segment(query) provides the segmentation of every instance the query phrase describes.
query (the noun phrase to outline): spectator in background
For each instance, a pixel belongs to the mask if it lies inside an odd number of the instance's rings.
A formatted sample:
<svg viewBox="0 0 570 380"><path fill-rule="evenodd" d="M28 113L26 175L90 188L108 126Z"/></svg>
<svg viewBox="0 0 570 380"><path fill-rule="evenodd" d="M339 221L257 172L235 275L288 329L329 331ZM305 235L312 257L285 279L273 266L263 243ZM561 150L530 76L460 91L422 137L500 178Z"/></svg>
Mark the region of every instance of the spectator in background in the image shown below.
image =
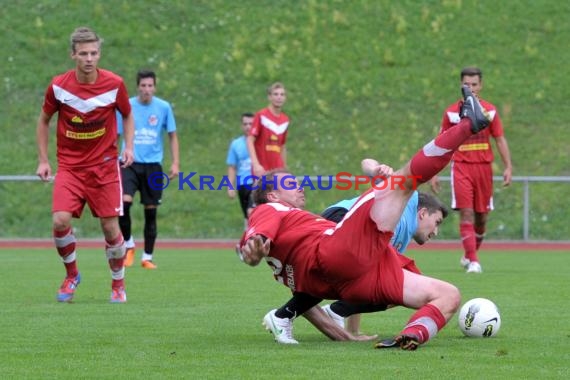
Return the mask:
<svg viewBox="0 0 570 380"><path fill-rule="evenodd" d="M125 266L132 266L135 256L135 244L131 229L131 218L130 211L135 193L140 191L140 200L144 207L144 251L141 258L141 266L146 269L156 269L157 267L153 260L153 255L157 232L157 207L161 204L162 192L162 186L150 186L149 181L155 184L162 185L162 164L164 153L162 134L168 133L171 157L171 164L168 176L171 180L179 174L179 146L174 115L170 103L154 95L156 90L156 73L149 70L140 70L136 77L138 95L129 99L133 110L135 127L134 148L134 163L129 167L122 170L124 213L119 219L121 230L126 241L126 255ZM118 126L119 136L123 131L123 125L119 121Z"/></svg>
<svg viewBox="0 0 570 380"><path fill-rule="evenodd" d="M286 167L287 156L286 145L285 147L289 123L289 117L281 110L286 101L286 89L282 83L276 82L271 85L267 90L269 105L255 114L249 136L247 139L247 146L251 161L252 169L252 173L256 176L260 176L265 172L277 168Z"/></svg>
<svg viewBox="0 0 570 380"><path fill-rule="evenodd" d="M233 140L230 144L226 160L228 168L228 176L231 186L228 190L228 197L233 200L236 196L236 189L244 218L245 229L247 227L248 209L251 191L251 185L253 181L251 174L251 162L248 151L246 141L253 122L254 115L251 113L243 113L241 116L241 127L243 135Z"/></svg>
<svg viewBox="0 0 570 380"><path fill-rule="evenodd" d="M480 98L479 95L483 87L482 72L478 67L466 67L461 71L460 78L462 86L468 86L479 101L491 120L490 126L466 140L454 154L451 163L451 194L452 198L451 207L459 211L460 216L459 225L460 235L464 250L464 254L459 263L465 268L467 273L481 273L482 269L477 252L481 245L485 235L488 213L494 208L493 199L493 181L492 164L494 157L490 142L490 136L494 138L504 166L503 175L503 186L509 186L512 179L512 166L510 153L507 141L504 135L502 122L496 107L492 104ZM444 112L441 126L440 135L460 122L460 111L463 101L461 100L449 106ZM433 176L431 183L432 190L437 194L440 190L439 177Z"/></svg>

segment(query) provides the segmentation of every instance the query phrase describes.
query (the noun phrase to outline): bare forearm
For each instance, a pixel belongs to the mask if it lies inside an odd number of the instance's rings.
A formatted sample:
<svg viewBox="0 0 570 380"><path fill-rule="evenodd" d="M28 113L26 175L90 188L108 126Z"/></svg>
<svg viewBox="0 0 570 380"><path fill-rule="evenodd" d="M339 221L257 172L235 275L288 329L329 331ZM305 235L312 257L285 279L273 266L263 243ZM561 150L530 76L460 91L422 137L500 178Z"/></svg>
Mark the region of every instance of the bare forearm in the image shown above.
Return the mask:
<svg viewBox="0 0 570 380"><path fill-rule="evenodd" d="M251 162L252 165L259 165L259 163L257 155L255 151L254 143L256 138L252 136L248 136L246 140L246 143Z"/></svg>
<svg viewBox="0 0 570 380"><path fill-rule="evenodd" d="M500 137L496 139L497 147L498 150L500 155L505 169L509 169L512 168L512 165L510 152L509 147L507 141L504 137Z"/></svg>
<svg viewBox="0 0 570 380"><path fill-rule="evenodd" d="M37 125L36 135L38 155L38 161L41 163L47 163L49 159L48 158L48 153L49 131L49 118L42 112L38 120Z"/></svg>
<svg viewBox="0 0 570 380"><path fill-rule="evenodd" d="M169 132L170 146L172 164L179 165L179 143L178 139L177 134L176 132L171 132L170 134Z"/></svg>
<svg viewBox="0 0 570 380"><path fill-rule="evenodd" d="M322 333L330 339L336 341L345 341L354 340L353 336L345 330L336 324L319 306L315 306L304 313L303 316L312 324Z"/></svg>

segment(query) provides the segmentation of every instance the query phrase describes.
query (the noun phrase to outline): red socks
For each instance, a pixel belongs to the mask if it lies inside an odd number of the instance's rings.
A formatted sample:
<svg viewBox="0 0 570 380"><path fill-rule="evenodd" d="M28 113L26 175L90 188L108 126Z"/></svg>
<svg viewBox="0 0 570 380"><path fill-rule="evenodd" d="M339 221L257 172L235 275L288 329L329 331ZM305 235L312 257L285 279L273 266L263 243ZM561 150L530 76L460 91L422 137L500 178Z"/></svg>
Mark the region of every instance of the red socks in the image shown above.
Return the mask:
<svg viewBox="0 0 570 380"><path fill-rule="evenodd" d="M446 319L437 307L431 304L426 304L414 313L410 319L401 334L409 334L417 336L421 345L436 335L438 331L444 327L446 323Z"/></svg>
<svg viewBox="0 0 570 380"><path fill-rule="evenodd" d="M474 227L472 223L462 222L464 223L460 223L460 235L464 250L464 256L472 262L478 262L476 239Z"/></svg>
<svg viewBox="0 0 570 380"><path fill-rule="evenodd" d="M76 239L72 231L71 226L65 230L59 231L54 229L53 233L55 245L58 253L62 259L63 262L66 269L66 275L68 278L72 277L76 277L78 274L75 251L76 247Z"/></svg>
<svg viewBox="0 0 570 380"><path fill-rule="evenodd" d="M484 227L476 226L474 230L475 231L476 245L476 250L478 251L483 241L485 236L486 228Z"/></svg>
<svg viewBox="0 0 570 380"><path fill-rule="evenodd" d="M466 139L472 135L471 128L471 120L464 118L458 124L441 134L427 144L412 157L410 164L410 168L413 175L418 177L418 184L427 182L435 175L441 171L449 162L454 152Z"/></svg>

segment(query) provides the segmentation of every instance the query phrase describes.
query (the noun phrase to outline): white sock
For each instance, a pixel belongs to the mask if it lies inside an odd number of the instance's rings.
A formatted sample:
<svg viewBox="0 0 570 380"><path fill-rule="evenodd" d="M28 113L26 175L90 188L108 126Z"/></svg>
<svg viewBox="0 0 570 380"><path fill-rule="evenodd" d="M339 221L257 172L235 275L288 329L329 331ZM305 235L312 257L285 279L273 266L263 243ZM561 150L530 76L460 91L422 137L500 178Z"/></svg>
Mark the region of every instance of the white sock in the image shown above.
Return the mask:
<svg viewBox="0 0 570 380"><path fill-rule="evenodd" d="M149 253L144 252L142 256L142 261L152 261L153 255L151 254L147 254Z"/></svg>
<svg viewBox="0 0 570 380"><path fill-rule="evenodd" d="M130 236L129 240L125 241L126 248L134 248L135 246L135 242L133 237L131 234L131 238Z"/></svg>

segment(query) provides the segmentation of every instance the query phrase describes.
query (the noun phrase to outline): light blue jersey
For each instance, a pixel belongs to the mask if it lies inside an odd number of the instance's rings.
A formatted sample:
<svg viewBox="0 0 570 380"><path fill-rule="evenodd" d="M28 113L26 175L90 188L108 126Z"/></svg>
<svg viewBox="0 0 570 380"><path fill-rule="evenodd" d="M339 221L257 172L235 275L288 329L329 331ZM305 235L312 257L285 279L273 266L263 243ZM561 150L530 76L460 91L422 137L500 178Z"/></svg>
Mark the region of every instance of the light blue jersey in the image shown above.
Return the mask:
<svg viewBox="0 0 570 380"><path fill-rule="evenodd" d="M253 180L251 170L251 162L246 143L246 136L242 135L231 142L228 152L226 162L227 165L236 167L237 177L237 186L252 184Z"/></svg>
<svg viewBox="0 0 570 380"><path fill-rule="evenodd" d="M411 241L418 227L417 213L418 209L418 192L414 191L403 212L399 222L394 231L394 234L391 240L391 243L399 253L404 253ZM335 207L336 208L343 208L349 210L357 201L359 197L340 201L328 207L327 209Z"/></svg>
<svg viewBox="0 0 570 380"><path fill-rule="evenodd" d="M154 96L149 104L144 104L139 102L137 97L130 98L134 120L135 127L134 144L134 163L162 163L164 154L163 139L163 131L168 133L176 131L176 124L171 104L160 98ZM119 114L117 118L118 135L123 135L123 122L122 118ZM123 140L122 147L123 151L125 145Z"/></svg>

